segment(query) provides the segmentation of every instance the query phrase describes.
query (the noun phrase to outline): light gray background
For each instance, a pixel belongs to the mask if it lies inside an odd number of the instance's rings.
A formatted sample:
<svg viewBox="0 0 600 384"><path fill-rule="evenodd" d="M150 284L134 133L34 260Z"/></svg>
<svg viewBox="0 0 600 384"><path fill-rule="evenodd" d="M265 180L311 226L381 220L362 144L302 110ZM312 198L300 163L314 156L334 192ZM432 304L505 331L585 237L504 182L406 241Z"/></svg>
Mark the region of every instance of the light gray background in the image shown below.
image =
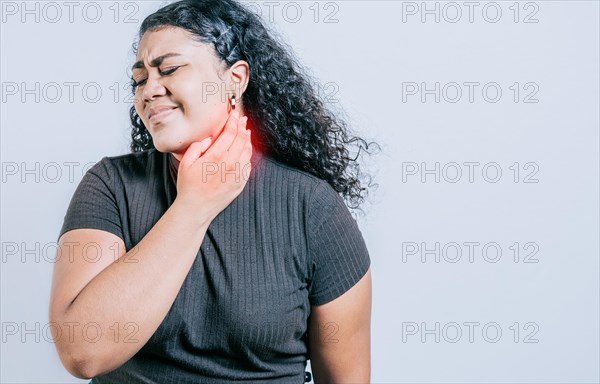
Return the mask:
<svg viewBox="0 0 600 384"><path fill-rule="evenodd" d="M427 9L439 8L441 17L408 13L424 3L364 1L308 2L290 4L276 1L270 19L268 2L254 2L269 24L281 32L300 58L322 83L332 83L321 91L339 101L330 105L344 108L357 132L382 144L383 152L367 165L381 187L372 193L359 224L371 253L373 274L372 383L443 382L533 382L595 383L599 382L599 205L599 4L595 1L549 1L519 2L517 23L514 2L477 2L470 22L465 3L426 2ZM127 69L134 62L129 49L140 21L160 6L161 2L97 2L103 13L98 23L87 22L81 13L86 3L78 3L70 23L68 8L58 1L61 17L43 1L36 4L40 12L24 16L20 0L16 16L3 1L1 40L1 158L2 164L1 381L13 383L81 382L63 369L52 343L43 334L47 320L54 243L70 199L84 171L103 157L128 153L129 137ZM403 84L416 83L431 89L439 81L441 98L436 104L433 94L403 95ZM503 94L498 102L487 102L480 91L487 83L497 83ZM82 95L82 87L97 82L103 94L98 102L87 102ZM433 255L409 254L410 242L431 249L440 243L439 263ZM432 174L410 173L413 164L432 169L439 163L440 181ZM526 242L537 248L536 263L523 263ZM494 263L494 247L481 254L484 244L497 244L503 255ZM457 90L448 83L460 83L464 95L457 103L450 102ZM465 82L480 82L470 103ZM465 162L479 162L470 183ZM479 243L470 263L465 242ZM455 263L448 261L457 254L453 243L459 244L463 256ZM515 263L511 245L520 243L520 259ZM53 104L56 89L51 83L61 84L62 98ZM517 81L521 89L517 103L510 87ZM490 182L496 166L503 172L499 182ZM70 102L67 82L78 82ZM521 169L516 183L511 166L516 162ZM456 164L461 165L462 177L454 183ZM525 103L525 96L534 91L537 102ZM477 323L470 342L467 322ZM463 16L453 24L456 3ZM110 86L119 82L118 102ZM498 7L503 11L498 22L492 22ZM303 10L298 22L294 22L296 8ZM94 18L94 8L87 7L88 17ZM480 172L487 163L487 181ZM75 162L70 179L68 162ZM122 22L131 13L135 22ZM315 6L321 10L315 23ZM495 340L497 327L503 333ZM23 85L34 93L23 93ZM416 323L416 335L409 332Z"/></svg>

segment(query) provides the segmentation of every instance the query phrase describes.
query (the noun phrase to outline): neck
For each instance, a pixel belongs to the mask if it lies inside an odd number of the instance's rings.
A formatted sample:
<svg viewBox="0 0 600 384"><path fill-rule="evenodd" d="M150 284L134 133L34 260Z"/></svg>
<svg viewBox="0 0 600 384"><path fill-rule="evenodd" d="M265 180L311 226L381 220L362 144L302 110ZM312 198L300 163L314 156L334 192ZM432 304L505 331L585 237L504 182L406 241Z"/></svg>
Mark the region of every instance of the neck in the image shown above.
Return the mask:
<svg viewBox="0 0 600 384"><path fill-rule="evenodd" d="M169 166L174 174L175 179L177 174L181 156L175 153L167 152ZM252 155L250 161L253 167L257 164L264 155L262 151L256 146L253 146Z"/></svg>

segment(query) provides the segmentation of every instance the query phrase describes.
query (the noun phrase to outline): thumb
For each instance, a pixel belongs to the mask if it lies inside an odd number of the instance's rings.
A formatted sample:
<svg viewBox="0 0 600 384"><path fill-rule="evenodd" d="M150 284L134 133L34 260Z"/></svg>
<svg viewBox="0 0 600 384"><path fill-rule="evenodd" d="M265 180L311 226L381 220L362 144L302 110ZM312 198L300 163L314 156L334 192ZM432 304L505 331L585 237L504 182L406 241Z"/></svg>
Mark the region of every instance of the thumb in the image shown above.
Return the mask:
<svg viewBox="0 0 600 384"><path fill-rule="evenodd" d="M187 165L191 165L206 151L211 144L212 139L210 136L199 142L193 142L188 148L182 158L181 162Z"/></svg>

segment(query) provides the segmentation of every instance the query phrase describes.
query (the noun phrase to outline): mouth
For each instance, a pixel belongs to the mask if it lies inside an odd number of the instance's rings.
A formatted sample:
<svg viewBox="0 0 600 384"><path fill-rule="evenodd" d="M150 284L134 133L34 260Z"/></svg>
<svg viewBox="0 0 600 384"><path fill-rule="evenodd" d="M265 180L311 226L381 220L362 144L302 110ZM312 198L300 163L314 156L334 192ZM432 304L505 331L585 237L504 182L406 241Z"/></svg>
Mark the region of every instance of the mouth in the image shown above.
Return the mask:
<svg viewBox="0 0 600 384"><path fill-rule="evenodd" d="M154 111L150 113L149 117L149 121L153 123L156 123L162 120L163 120L172 114L179 107L171 107L167 108L162 108L159 110L155 112Z"/></svg>

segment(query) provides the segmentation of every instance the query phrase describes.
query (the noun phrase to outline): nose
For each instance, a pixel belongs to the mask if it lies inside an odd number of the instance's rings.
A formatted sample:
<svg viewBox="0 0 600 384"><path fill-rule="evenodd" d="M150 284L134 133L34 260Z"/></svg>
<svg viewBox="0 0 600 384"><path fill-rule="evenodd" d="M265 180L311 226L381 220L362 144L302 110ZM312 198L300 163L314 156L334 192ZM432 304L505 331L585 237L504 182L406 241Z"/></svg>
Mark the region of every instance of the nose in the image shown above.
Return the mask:
<svg viewBox="0 0 600 384"><path fill-rule="evenodd" d="M149 75L144 86L143 93L142 95L145 102L152 100L156 97L165 95L166 91L165 86L161 83L161 78L157 76Z"/></svg>

